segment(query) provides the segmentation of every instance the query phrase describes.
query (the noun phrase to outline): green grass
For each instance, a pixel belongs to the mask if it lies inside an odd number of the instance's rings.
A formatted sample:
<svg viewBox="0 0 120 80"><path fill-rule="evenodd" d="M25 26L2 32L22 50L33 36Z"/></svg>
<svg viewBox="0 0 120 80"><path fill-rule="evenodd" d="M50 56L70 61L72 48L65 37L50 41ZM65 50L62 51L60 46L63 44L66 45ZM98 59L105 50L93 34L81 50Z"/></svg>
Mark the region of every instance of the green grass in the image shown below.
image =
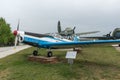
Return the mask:
<svg viewBox="0 0 120 80"><path fill-rule="evenodd" d="M113 47L104 45L103 46L95 45L91 46L89 46L83 47L82 53L77 54L77 58L74 60L74 64L72 66L72 70L66 59L65 58L66 52L64 51L55 51L53 52L55 56L57 56L60 60L58 63L54 64L43 64L38 62L34 62L28 61L28 55L31 55L32 51L36 48L33 48L33 47L19 52L15 54L9 56L2 59L0 59L0 80L120 80L120 52L116 51ZM40 51L41 55L45 55L46 51L45 49L41 49Z"/></svg>

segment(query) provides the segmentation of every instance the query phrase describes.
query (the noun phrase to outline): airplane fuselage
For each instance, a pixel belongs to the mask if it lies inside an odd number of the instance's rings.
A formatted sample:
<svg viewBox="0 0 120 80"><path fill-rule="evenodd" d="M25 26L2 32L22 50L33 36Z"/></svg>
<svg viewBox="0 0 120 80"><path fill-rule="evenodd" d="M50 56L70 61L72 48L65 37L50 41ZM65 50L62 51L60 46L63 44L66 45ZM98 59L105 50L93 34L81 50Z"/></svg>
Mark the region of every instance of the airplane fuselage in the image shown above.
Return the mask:
<svg viewBox="0 0 120 80"><path fill-rule="evenodd" d="M42 48L46 48L50 49L55 48L71 48L80 47L82 45L91 44L95 44L110 43L119 43L120 41L120 40L102 40L88 41L73 41L66 39L62 39L47 35L42 34L38 34L29 32L19 31L19 35L18 33L19 37L19 42L25 43L30 45Z"/></svg>

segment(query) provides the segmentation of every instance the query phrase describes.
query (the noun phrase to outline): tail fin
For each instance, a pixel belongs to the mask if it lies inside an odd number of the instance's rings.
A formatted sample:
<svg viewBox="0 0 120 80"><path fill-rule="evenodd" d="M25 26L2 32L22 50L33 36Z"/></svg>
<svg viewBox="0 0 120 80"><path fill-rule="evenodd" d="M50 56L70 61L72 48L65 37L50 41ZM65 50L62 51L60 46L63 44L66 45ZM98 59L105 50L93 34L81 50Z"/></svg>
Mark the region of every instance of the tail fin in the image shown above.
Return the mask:
<svg viewBox="0 0 120 80"><path fill-rule="evenodd" d="M58 33L62 32L61 31L61 26L60 21L58 21L57 30L58 28Z"/></svg>

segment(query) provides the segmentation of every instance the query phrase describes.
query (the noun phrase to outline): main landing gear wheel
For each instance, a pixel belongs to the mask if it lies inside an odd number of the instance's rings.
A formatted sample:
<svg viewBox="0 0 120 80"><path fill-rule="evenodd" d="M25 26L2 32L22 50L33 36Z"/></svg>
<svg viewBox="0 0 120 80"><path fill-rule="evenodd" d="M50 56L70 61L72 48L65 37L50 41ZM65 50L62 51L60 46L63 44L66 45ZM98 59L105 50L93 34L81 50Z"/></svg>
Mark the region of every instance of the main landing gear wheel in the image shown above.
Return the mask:
<svg viewBox="0 0 120 80"><path fill-rule="evenodd" d="M120 44L118 44L118 47L120 47Z"/></svg>
<svg viewBox="0 0 120 80"><path fill-rule="evenodd" d="M38 51L36 50L34 50L33 53L34 56L38 56Z"/></svg>
<svg viewBox="0 0 120 80"><path fill-rule="evenodd" d="M54 54L50 51L48 51L47 56L48 57L52 57L53 55Z"/></svg>

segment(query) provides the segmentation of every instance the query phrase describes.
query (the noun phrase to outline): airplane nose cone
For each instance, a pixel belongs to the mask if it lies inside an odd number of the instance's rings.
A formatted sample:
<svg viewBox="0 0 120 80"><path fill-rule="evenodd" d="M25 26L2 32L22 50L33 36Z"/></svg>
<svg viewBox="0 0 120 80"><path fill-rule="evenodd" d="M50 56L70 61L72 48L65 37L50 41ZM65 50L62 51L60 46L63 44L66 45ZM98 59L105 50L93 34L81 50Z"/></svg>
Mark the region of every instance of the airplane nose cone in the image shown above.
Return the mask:
<svg viewBox="0 0 120 80"><path fill-rule="evenodd" d="M16 29L13 33L16 37L17 34L17 31Z"/></svg>

